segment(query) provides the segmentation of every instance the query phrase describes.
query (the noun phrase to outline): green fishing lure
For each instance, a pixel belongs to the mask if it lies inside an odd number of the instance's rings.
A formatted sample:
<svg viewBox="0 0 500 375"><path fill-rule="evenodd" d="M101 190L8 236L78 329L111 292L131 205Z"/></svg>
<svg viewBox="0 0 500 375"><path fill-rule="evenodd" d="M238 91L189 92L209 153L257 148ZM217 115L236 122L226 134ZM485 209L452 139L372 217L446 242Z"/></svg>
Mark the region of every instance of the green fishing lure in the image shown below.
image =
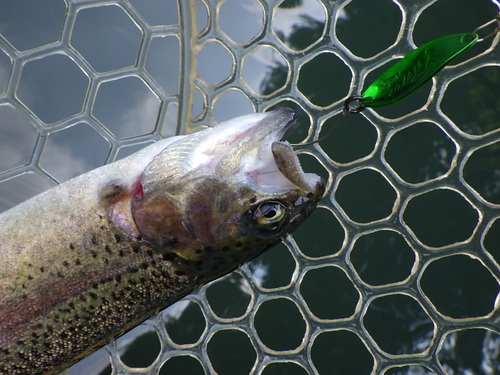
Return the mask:
<svg viewBox="0 0 500 375"><path fill-rule="evenodd" d="M333 132L340 122L352 113L358 113L369 107L381 107L391 105L412 93L428 81L453 59L477 43L494 36L500 32L500 12L494 19L480 26L470 33L463 33L444 36L433 40L416 49L395 63L378 78L360 95L351 96L345 100L343 114L325 136L313 141L293 146L304 146L316 143L328 137ZM496 23L493 32L481 38L478 32Z"/></svg>
<svg viewBox="0 0 500 375"><path fill-rule="evenodd" d="M381 107L393 104L415 91L429 80L453 59L477 43L494 36L500 31L500 12L494 19L480 26L471 33L463 33L444 36L431 41L414 50L393 65L378 78L360 95L351 96L345 101L343 117L345 117L350 113L359 113L367 107ZM493 32L481 38L478 32L496 23ZM352 104L355 101L357 105Z"/></svg>
<svg viewBox="0 0 500 375"><path fill-rule="evenodd" d="M380 107L389 105L400 100L416 90L435 75L439 71L454 58L462 53L476 43L479 38L478 34L462 33L461 34L447 35L431 41L416 49L394 64L369 86L362 94L362 105L366 107Z"/></svg>

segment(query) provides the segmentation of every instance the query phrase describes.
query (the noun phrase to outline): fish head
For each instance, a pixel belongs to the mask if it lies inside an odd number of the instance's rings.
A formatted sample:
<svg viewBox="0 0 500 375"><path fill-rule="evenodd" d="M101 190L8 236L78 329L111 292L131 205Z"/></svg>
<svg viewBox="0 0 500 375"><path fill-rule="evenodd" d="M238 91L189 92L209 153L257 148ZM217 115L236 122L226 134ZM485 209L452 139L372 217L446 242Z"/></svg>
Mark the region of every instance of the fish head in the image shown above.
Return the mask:
<svg viewBox="0 0 500 375"><path fill-rule="evenodd" d="M313 210L323 195L325 187L324 181L317 175L303 172L296 154L291 145L282 140L287 130L295 124L297 116L292 109L282 108L270 112L253 114L237 118L180 139L167 147L148 165L141 178L143 196L132 203L132 214L136 225L143 238L154 244L159 251L172 253L185 264L196 265L197 271L206 273L208 268L213 272L221 274L227 272L259 254L298 226Z"/></svg>

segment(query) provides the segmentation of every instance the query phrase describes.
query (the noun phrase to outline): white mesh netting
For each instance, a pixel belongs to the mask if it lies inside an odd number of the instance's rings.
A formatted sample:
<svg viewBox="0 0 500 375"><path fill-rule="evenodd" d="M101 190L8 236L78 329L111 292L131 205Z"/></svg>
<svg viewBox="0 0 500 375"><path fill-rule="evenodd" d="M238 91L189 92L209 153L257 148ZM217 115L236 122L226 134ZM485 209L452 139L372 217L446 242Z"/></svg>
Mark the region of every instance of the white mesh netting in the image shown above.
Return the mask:
<svg viewBox="0 0 500 375"><path fill-rule="evenodd" d="M70 374L146 373L157 374L500 374L500 321L498 302L500 271L500 54L497 37L472 48L414 95L391 107L365 111L348 119L326 141L300 149L304 170L321 174L328 182L328 193L311 219L282 244L228 276L197 291L72 368ZM495 0L399 0L385 1L269 0L131 0L113 1L91 0L2 1L0 8L0 210L6 209L35 194L76 175L129 154L155 140L254 111L263 111L275 106L290 106L298 111L300 125L287 137L292 143L315 139L335 121L347 96L361 92L390 62L429 40L449 33L468 32L497 15L500 6Z"/></svg>

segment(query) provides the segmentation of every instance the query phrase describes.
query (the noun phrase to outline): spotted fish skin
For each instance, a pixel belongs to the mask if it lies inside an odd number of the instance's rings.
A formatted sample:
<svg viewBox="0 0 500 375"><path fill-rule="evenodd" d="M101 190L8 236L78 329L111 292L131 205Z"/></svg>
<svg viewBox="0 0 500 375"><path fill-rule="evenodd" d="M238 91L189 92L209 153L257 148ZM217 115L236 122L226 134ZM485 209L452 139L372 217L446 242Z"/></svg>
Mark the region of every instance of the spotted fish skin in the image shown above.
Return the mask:
<svg viewBox="0 0 500 375"><path fill-rule="evenodd" d="M296 119L292 110L283 109L267 113L246 116L191 135L160 141L130 157L87 173L47 191L0 215L0 374L51 374L59 372L201 285L227 273L267 249L296 227L314 208L324 192L324 183L319 177L303 173L290 146L279 141Z"/></svg>

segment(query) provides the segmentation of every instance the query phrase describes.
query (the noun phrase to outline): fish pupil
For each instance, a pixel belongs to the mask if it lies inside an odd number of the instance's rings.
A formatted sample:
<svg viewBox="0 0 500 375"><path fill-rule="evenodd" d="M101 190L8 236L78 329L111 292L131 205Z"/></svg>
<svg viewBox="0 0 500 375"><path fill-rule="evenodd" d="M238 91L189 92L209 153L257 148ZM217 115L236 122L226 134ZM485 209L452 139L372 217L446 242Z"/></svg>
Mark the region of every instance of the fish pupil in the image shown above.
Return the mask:
<svg viewBox="0 0 500 375"><path fill-rule="evenodd" d="M276 216L277 215L277 211L275 209L271 208L272 209L268 209L266 212L265 211L263 216L270 219Z"/></svg>

